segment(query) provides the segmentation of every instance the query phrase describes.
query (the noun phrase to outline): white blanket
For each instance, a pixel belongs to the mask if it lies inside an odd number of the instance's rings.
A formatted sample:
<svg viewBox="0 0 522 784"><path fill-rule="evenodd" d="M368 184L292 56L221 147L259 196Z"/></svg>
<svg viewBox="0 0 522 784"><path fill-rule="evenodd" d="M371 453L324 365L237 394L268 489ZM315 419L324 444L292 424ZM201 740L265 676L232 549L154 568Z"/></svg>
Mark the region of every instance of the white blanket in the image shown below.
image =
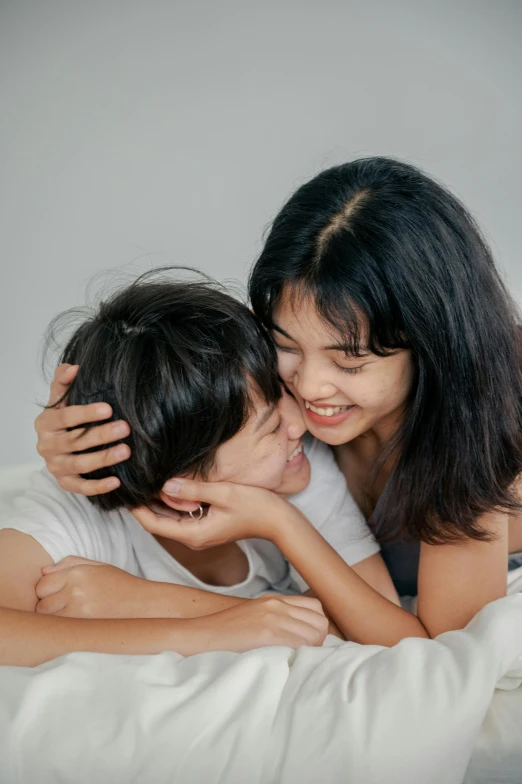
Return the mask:
<svg viewBox="0 0 522 784"><path fill-rule="evenodd" d="M229 784L381 784L520 784L522 777L522 600L520 593L487 606L464 631L448 633L435 640L409 639L390 649L346 643L331 648L290 650L285 648L262 649L241 655L227 653L204 654L186 659L172 652L154 656L114 656L74 653L33 669L0 666L0 784ZM0 505L24 490L29 469L25 466L0 471ZM522 568L511 575L510 592L522 591Z"/></svg>
<svg viewBox="0 0 522 784"><path fill-rule="evenodd" d="M150 656L114 656L95 654L71 654L33 669L9 667L0 668L0 781L4 784L173 784L339 784L462 784L496 686L515 690L522 681L522 595L516 594L489 605L462 631L446 633L436 640L408 639L391 649L345 643L329 648L292 650L282 647L258 650L243 654L211 653L185 658L171 652ZM466 784L480 782L469 768ZM489 777L488 781L521 781L516 778ZM522 771L520 761L510 761L511 769ZM518 742L522 736L522 727L517 725Z"/></svg>

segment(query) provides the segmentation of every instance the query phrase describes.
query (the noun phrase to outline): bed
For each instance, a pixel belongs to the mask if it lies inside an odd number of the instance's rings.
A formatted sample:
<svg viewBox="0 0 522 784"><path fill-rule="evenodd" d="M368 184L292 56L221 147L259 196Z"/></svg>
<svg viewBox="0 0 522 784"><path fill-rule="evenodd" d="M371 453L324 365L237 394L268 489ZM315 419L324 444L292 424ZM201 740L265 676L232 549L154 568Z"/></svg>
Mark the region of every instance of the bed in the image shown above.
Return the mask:
<svg viewBox="0 0 522 784"><path fill-rule="evenodd" d="M511 595L486 607L465 630L442 635L436 640L407 639L391 649L328 640L323 648L266 648L243 654L219 652L184 658L170 651L153 656L114 656L85 653L70 654L35 668L0 667L0 783L5 784L93 784L168 784L295 784L351 782L369 784L512 784L522 783L522 593L522 570L512 575ZM0 506L7 512L11 496L23 489L29 469L22 467L0 472Z"/></svg>

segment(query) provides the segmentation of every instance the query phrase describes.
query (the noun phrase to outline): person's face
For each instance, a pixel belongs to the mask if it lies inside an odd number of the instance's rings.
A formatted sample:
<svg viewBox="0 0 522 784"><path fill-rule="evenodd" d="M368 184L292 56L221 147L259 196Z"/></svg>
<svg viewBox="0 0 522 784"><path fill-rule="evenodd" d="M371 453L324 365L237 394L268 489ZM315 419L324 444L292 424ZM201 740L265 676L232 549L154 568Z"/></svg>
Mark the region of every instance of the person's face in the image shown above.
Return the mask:
<svg viewBox="0 0 522 784"><path fill-rule="evenodd" d="M288 296L283 296L274 318L277 327L272 334L277 345L279 373L299 404L307 429L317 438L331 445L346 443L372 430L380 439L388 438L398 425L411 386L413 373L411 355L408 350L399 350L390 356L380 357L367 351L363 356L351 356L342 349L342 337L319 317L311 298L298 299L294 304Z"/></svg>
<svg viewBox="0 0 522 784"><path fill-rule="evenodd" d="M306 429L297 402L284 391L283 396L277 405L270 407L257 396L253 397L258 403L245 425L236 435L220 447L217 451L215 462L208 476L209 481L226 481L269 489L281 494L294 494L304 489L309 484L310 472L309 462L303 451L301 438Z"/></svg>

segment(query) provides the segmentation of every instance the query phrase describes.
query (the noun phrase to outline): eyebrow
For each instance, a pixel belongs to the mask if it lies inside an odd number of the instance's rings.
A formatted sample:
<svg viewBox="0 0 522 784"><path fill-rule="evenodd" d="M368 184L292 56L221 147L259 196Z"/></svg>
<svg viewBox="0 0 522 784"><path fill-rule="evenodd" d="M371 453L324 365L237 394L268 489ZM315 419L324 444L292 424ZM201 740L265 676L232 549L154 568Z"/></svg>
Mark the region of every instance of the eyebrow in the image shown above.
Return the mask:
<svg viewBox="0 0 522 784"><path fill-rule="evenodd" d="M367 355L371 353L367 348L360 348L357 354L353 354L353 346L346 344L339 343L325 346L321 349L326 351L333 350L344 352L346 354L350 355L354 358L358 358Z"/></svg>
<svg viewBox="0 0 522 784"><path fill-rule="evenodd" d="M272 405L266 408L256 424L254 432L258 432L266 423L274 412L276 408L276 404L274 402Z"/></svg>
<svg viewBox="0 0 522 784"><path fill-rule="evenodd" d="M297 342L291 336L278 325L274 322L273 322L272 326L274 330L278 332L293 342Z"/></svg>

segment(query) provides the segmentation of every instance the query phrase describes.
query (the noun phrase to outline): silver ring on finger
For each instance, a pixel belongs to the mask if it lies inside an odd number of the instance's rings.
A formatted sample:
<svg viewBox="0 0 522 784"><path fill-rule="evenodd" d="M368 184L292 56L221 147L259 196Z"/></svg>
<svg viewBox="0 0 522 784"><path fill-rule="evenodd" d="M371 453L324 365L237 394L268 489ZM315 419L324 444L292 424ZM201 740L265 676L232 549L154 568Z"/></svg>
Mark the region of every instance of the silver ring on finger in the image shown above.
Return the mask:
<svg viewBox="0 0 522 784"><path fill-rule="evenodd" d="M198 516L197 516L192 512L194 511L189 511L190 518L200 521L203 517L204 512L201 504L198 504L199 508L198 512Z"/></svg>

